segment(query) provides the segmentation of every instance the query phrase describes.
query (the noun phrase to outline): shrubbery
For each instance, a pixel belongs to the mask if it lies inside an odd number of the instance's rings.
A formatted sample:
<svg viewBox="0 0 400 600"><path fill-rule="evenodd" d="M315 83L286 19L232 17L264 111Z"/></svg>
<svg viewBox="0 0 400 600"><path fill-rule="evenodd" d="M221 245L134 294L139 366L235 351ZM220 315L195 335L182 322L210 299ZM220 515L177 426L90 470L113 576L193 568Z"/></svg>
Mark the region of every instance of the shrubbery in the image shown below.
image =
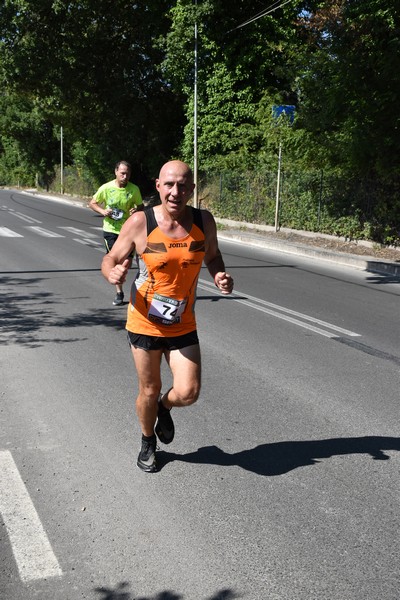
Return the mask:
<svg viewBox="0 0 400 600"><path fill-rule="evenodd" d="M303 172L283 172L281 183L279 210L279 226L300 230L319 232L344 237L350 240L368 240L387 245L400 245L400 232L399 228L400 202L396 186L377 181L367 181L349 180L338 175L327 177L321 172ZM276 173L237 173L225 172L212 175L203 175L200 197L203 206L209 207L217 217L258 224L275 225L276 193Z"/></svg>

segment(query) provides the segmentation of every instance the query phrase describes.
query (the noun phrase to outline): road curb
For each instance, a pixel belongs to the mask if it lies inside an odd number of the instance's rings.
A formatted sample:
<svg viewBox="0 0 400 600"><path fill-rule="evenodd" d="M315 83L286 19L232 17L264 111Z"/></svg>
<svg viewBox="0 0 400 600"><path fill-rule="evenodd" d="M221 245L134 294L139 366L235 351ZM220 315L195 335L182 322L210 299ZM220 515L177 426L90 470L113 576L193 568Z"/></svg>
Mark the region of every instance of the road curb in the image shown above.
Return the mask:
<svg viewBox="0 0 400 600"><path fill-rule="evenodd" d="M57 202L70 204L84 208L88 208L88 201L82 198L82 199L75 197L69 196L65 194L63 195L60 194L59 196L45 193L41 193L34 190L18 190L18 193L32 196L37 197L43 199L55 201Z"/></svg>

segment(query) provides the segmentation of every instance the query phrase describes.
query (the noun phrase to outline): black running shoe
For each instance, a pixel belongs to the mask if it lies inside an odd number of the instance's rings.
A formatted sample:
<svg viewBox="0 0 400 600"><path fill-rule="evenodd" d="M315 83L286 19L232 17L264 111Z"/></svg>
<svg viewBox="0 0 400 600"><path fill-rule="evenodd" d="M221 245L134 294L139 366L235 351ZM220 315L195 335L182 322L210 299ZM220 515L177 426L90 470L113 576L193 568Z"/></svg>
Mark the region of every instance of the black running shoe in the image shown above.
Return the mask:
<svg viewBox="0 0 400 600"><path fill-rule="evenodd" d="M158 405L158 419L155 428L155 432L162 443L167 444L171 443L173 441L175 432L174 424L170 413L170 409L167 409L162 403L160 398Z"/></svg>
<svg viewBox="0 0 400 600"><path fill-rule="evenodd" d="M114 306L118 306L123 305L124 297L124 293L122 292L118 292L115 297L113 303Z"/></svg>
<svg viewBox="0 0 400 600"><path fill-rule="evenodd" d="M142 437L142 444L141 449L139 453L137 461L137 465L142 471L151 473L157 471L156 458L155 454L156 450L156 436L154 435L149 438Z"/></svg>

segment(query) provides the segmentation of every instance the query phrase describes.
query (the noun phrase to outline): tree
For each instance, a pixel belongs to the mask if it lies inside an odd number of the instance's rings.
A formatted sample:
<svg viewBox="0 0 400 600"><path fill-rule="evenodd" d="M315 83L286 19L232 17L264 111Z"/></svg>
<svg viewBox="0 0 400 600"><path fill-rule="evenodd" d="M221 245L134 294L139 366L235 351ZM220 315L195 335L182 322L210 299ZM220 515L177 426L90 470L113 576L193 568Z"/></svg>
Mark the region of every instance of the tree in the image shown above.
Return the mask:
<svg viewBox="0 0 400 600"><path fill-rule="evenodd" d="M353 174L384 177L399 175L398 156L400 149L400 118L397 106L400 95L400 82L398 76L400 68L400 5L394 0L370 0L363 2L352 0L338 0L334 2L324 2L312 12L304 16L300 24L303 31L302 62L299 66L300 76L298 80L301 102L301 126L312 132L324 155L324 162Z"/></svg>
<svg viewBox="0 0 400 600"><path fill-rule="evenodd" d="M252 164L262 145L262 135L257 118L259 104L266 94L278 102L295 103L296 97L291 81L291 74L285 66L287 54L285 48L293 43L296 32L293 22L297 14L296 2L254 23L251 27L235 29L238 25L265 6L262 2L240 2L228 4L220 0L204 0L198 3L197 12L192 1L179 0L170 12L171 26L167 36L166 57L164 64L166 75L171 81L174 90L180 89L184 93L187 122L182 147L186 159L190 160L193 153L193 106L194 24L197 20L199 42L198 75L198 132L201 167L205 168L235 161L234 156L240 156L242 161Z"/></svg>
<svg viewBox="0 0 400 600"><path fill-rule="evenodd" d="M171 4L166 0L160 0L149 3L132 4L124 0L81 0L77 2L66 2L62 0L21 0L14 2L7 0L0 7L0 23L2 30L0 45L0 78L5 89L28 99L39 108L43 116L57 126L63 125L71 146L76 143L89 149L87 155L88 165L101 180L116 159L125 158L131 161L137 170L155 169L172 151L181 133L182 121L181 108L161 75L159 66L163 56L162 51L153 47L153 36L165 33L167 23L163 16ZM165 121L171 121L173 133L165 134ZM93 162L91 148L97 148Z"/></svg>
<svg viewBox="0 0 400 600"><path fill-rule="evenodd" d="M0 97L0 180L5 183L9 181L17 182L21 185L33 185L38 176L44 186L48 185L52 174L55 156L59 156L59 143L56 137L52 123L42 115L38 107L26 98L4 92Z"/></svg>

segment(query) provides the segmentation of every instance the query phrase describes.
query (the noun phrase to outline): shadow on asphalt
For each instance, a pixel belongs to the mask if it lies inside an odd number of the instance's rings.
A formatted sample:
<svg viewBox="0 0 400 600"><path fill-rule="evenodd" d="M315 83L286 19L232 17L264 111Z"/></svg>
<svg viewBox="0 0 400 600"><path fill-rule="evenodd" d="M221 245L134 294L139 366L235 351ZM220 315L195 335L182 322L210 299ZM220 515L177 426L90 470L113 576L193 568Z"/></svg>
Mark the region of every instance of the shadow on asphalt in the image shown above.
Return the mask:
<svg viewBox="0 0 400 600"><path fill-rule="evenodd" d="M104 588L106 587L96 588L94 591L100 595L98 600L184 600L184 596L171 591L163 591L153 596L137 596L132 592L129 591L130 584L124 581L119 583L115 588ZM203 600L233 600L240 597L239 595L228 589L224 589Z"/></svg>
<svg viewBox="0 0 400 600"><path fill-rule="evenodd" d="M32 276L28 277L4 276L0 277L0 285L3 290L0 294L0 319L1 323L0 338L0 347L13 344L29 348L36 348L49 343L68 343L82 341L88 337L77 337L70 334L74 329L85 327L100 326L115 330L123 330L126 320L126 308L123 306L106 308L97 306L86 306L84 311L72 313L71 308L72 303L80 303L94 300L85 295L85 289L80 297L63 297L45 289L45 278ZM56 272L59 273L76 273L75 269ZM54 336L55 331L63 331L59 337ZM99 271L88 269L88 271Z"/></svg>
<svg viewBox="0 0 400 600"><path fill-rule="evenodd" d="M400 451L400 438L376 436L355 438L338 438L321 440L301 441L286 441L268 444L263 444L251 449L230 454L215 446L200 447L196 452L181 455L162 451L156 454L159 470L171 462L178 461L196 464L207 464L223 466L237 466L261 476L274 476L281 475L298 468L318 464L321 460L336 456L360 454L367 454L374 460L389 460L390 456L384 453L391 450Z"/></svg>
<svg viewBox="0 0 400 600"><path fill-rule="evenodd" d="M396 284L400 283L400 265L399 268L399 273L398 275L386 274L376 274L372 276L368 276L367 278L367 282L374 284L382 285L383 284ZM369 269L367 269L367 272L369 272Z"/></svg>

